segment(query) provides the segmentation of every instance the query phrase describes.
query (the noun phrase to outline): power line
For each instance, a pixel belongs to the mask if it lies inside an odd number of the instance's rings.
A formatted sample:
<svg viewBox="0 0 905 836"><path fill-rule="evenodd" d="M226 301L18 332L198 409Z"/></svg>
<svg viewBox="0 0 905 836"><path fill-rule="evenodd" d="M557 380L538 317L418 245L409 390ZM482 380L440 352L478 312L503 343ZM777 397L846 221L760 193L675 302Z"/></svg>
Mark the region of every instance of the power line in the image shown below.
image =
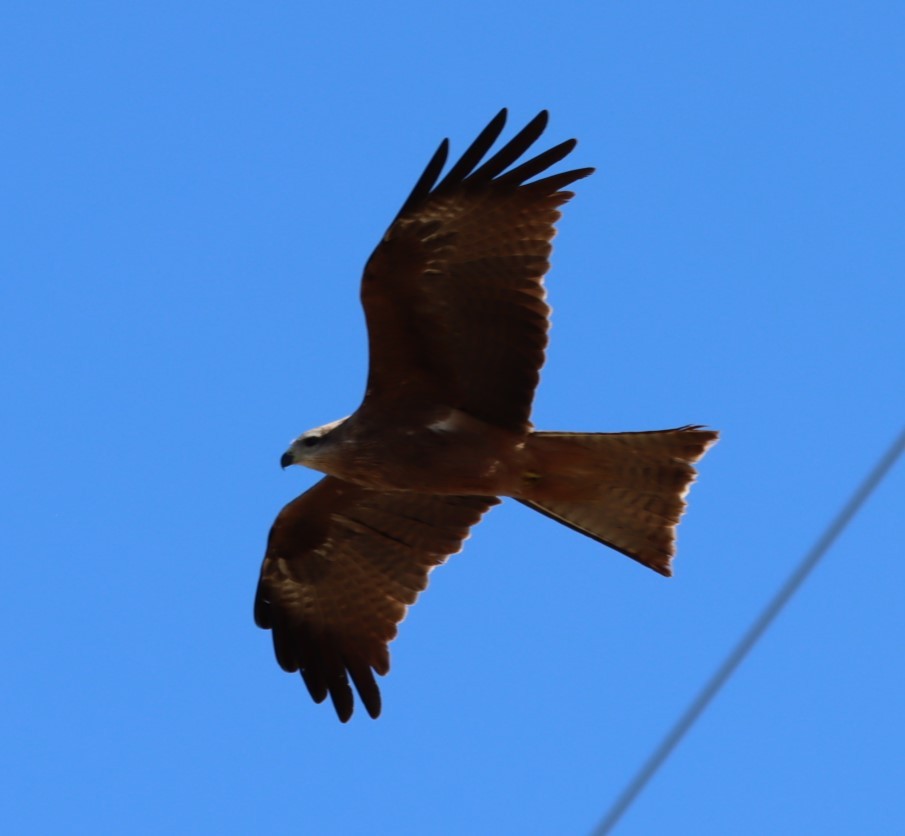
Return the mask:
<svg viewBox="0 0 905 836"><path fill-rule="evenodd" d="M701 715L802 584L895 464L905 448L905 427L900 433L814 545L806 554L798 566L723 662L619 796L591 836L607 836Z"/></svg>

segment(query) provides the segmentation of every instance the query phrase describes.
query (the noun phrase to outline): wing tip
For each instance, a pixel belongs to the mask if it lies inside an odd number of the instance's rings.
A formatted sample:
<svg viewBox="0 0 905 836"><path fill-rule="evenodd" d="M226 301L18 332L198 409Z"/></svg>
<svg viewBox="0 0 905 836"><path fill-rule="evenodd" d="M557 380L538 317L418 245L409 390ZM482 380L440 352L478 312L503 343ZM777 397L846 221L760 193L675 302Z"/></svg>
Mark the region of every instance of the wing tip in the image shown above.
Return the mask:
<svg viewBox="0 0 905 836"><path fill-rule="evenodd" d="M503 131L509 115L508 109L503 106L483 129L441 180L440 175L448 157L450 146L448 138L443 140L396 216L396 220L412 211L430 196L446 189L460 186L465 183L484 184L500 179L509 185L523 186L527 180L565 158L579 144L576 138L569 139L507 171L541 136L549 124L550 110L542 109L520 130L490 157L484 159ZM594 168L585 168L552 176L546 179L560 178L564 185L593 173Z"/></svg>

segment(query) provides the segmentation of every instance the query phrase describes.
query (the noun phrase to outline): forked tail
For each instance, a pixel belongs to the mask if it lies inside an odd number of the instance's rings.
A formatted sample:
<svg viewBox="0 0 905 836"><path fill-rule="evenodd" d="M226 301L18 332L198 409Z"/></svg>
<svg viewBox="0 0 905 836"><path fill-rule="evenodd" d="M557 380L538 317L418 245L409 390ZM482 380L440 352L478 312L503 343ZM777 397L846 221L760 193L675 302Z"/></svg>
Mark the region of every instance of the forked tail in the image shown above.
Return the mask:
<svg viewBox="0 0 905 836"><path fill-rule="evenodd" d="M663 575L671 575L670 561L675 552L675 529L686 506L685 497L696 475L693 465L718 438L718 433L694 425L663 431L619 433L577 433L537 432L530 436L528 449L537 465L536 471L525 475L526 488L517 498L526 505L638 561Z"/></svg>

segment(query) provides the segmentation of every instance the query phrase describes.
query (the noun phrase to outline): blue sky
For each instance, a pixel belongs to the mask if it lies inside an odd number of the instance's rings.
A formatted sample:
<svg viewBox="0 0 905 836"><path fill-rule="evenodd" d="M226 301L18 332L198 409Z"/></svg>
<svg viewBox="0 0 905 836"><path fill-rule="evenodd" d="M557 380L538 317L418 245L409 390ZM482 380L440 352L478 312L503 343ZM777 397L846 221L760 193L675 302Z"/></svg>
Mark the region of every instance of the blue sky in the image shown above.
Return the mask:
<svg viewBox="0 0 905 836"><path fill-rule="evenodd" d="M0 304L5 462L2 489L2 809L14 832L361 834L586 834L900 429L905 413L905 166L905 12L899 3L462 3L439 7L418 3L7 3L0 26L0 103L4 117ZM395 644L379 722L359 713L344 727L274 663L269 635L253 626L250 608L266 534L278 509L317 477L277 462L293 435L354 410L362 393L367 357L357 287L362 265L441 138L460 151L502 105L517 126L549 107L549 143L578 136L574 164L598 167L566 209L548 283L555 322L534 416L540 429L653 429L702 422L724 434L705 460L681 532L675 579L666 580L510 501L491 512L410 613ZM622 822L620 834L892 833L902 831L904 564L900 537L905 468L898 466Z"/></svg>

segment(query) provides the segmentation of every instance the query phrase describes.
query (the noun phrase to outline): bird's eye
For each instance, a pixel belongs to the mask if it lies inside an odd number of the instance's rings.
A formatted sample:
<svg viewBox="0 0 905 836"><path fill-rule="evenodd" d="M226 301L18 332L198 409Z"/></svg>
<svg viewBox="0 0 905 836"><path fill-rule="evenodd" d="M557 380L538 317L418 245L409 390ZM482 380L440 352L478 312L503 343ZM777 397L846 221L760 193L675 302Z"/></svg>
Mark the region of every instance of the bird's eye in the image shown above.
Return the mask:
<svg viewBox="0 0 905 836"><path fill-rule="evenodd" d="M318 442L319 438L315 436L309 436L302 439L303 446L307 447L311 447L315 446Z"/></svg>

